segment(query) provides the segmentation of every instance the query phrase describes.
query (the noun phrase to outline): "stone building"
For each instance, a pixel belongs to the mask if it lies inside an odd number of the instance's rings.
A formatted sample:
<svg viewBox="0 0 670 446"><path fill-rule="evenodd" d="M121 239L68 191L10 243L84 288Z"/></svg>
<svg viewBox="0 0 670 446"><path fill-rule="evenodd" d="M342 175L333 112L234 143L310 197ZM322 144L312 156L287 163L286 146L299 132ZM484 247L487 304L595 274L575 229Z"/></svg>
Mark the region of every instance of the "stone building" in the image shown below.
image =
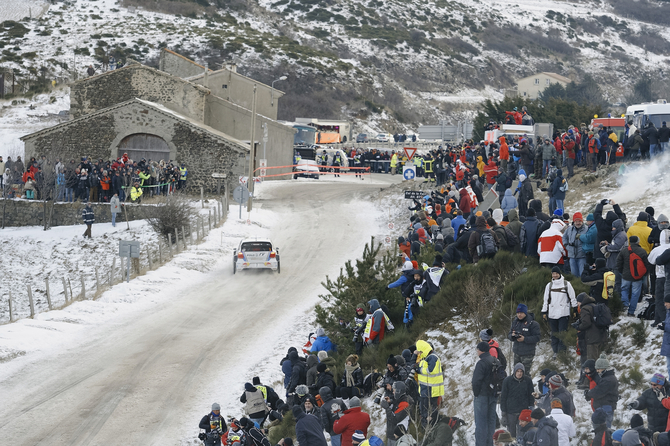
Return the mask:
<svg viewBox="0 0 670 446"><path fill-rule="evenodd" d="M51 154L76 160L85 155L98 159L115 159L126 151L132 159L172 160L179 164L185 163L189 172L188 190L197 191L202 186L211 191L217 187L210 175L215 172L227 174L231 180L248 173L252 112L248 108L216 95L207 87L177 76L139 64L133 64L78 81L71 88L71 112L74 120L24 136L26 158ZM257 110L255 134L256 152L254 166L258 167L265 156L268 166L286 166L292 164L294 131L291 127L281 124ZM176 54L184 67L204 68ZM290 173L290 168L268 170L268 174ZM257 91L269 88L257 82ZM162 62L162 66L176 67ZM291 178L287 175L278 179Z"/></svg>

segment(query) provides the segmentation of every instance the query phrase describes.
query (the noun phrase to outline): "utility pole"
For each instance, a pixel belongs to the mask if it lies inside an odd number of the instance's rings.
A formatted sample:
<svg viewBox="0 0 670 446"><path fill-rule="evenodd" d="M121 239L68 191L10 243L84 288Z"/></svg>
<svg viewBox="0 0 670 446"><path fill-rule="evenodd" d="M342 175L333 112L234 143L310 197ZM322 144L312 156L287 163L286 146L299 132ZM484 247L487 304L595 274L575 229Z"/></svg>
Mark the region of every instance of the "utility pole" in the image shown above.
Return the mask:
<svg viewBox="0 0 670 446"><path fill-rule="evenodd" d="M247 210L249 213L252 209L253 193L254 187L254 183L253 179L255 163L255 145L254 141L255 137L256 111L256 104L257 86L255 83L253 89L252 113L251 120L250 143L250 160L249 167L248 184L248 188L250 193L250 197L248 201L248 206Z"/></svg>

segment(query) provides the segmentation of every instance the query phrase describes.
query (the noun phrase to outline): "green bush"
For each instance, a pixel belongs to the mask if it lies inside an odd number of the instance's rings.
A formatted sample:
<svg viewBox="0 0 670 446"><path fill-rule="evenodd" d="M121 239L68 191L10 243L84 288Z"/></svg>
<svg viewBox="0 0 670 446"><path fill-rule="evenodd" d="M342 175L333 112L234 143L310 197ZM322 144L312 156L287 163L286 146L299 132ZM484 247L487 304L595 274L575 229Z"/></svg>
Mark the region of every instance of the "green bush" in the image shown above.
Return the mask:
<svg viewBox="0 0 670 446"><path fill-rule="evenodd" d="M648 333L647 328L645 321L641 320L632 324L631 325L633 329L632 340L633 345L638 348L643 348L646 342Z"/></svg>
<svg viewBox="0 0 670 446"><path fill-rule="evenodd" d="M296 423L292 413L289 410L284 416L282 422L276 425L269 428L268 437L271 444L277 444L281 439L289 437L296 439L295 428Z"/></svg>

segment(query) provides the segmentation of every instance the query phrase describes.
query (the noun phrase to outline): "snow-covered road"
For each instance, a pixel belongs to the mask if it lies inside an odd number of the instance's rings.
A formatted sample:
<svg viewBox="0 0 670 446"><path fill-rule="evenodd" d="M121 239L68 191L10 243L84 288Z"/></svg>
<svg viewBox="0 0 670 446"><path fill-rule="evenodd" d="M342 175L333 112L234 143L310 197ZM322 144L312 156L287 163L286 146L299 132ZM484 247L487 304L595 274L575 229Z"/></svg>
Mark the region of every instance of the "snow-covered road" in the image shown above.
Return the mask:
<svg viewBox="0 0 670 446"><path fill-rule="evenodd" d="M323 289L320 284L326 274L336 275L344 261L360 255L371 235L382 235L384 218L370 200L381 185L399 181L400 177L381 176L377 180L361 182L284 182L274 185L261 195L259 215L265 212L273 217L263 224L282 253L282 274L265 271L246 271L232 276L231 254L226 253L214 268L201 274L197 284L188 278L189 271L159 287L152 286L160 269L127 284L118 285L111 292L146 293L131 306L118 308L119 313L101 323L77 327L77 335L61 336L72 322L66 317L50 321L27 321L23 324L36 324L33 333L42 329L46 344L62 338L62 344L46 351L0 365L0 435L3 444L20 445L162 445L197 444L197 422L214 400L222 403L224 415L241 416L240 404L236 401L243 389L243 383L258 374L268 384L279 377L279 361L288 346L302 343L302 330L308 327L308 315ZM222 237L216 232L234 232L241 227L230 220L221 229L213 230L209 237ZM11 337L14 324L0 327L0 338Z"/></svg>

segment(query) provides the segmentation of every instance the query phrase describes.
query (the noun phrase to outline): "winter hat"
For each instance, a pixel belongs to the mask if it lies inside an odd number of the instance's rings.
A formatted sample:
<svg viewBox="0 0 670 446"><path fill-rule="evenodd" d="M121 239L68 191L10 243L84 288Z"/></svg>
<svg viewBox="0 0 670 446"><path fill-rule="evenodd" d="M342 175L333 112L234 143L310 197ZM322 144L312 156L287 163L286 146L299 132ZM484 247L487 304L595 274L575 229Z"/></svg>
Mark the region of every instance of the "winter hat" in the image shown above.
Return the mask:
<svg viewBox="0 0 670 446"><path fill-rule="evenodd" d="M257 390L256 389L251 383L245 383L245 391L253 392Z"/></svg>
<svg viewBox="0 0 670 446"><path fill-rule="evenodd" d="M634 414L631 418L630 423L630 427L634 429L635 428L640 426L644 426L644 422L642 417L638 414Z"/></svg>
<svg viewBox="0 0 670 446"><path fill-rule="evenodd" d="M525 374L525 366L521 363L517 363L514 367L514 373L515 375L518 370L522 370Z"/></svg>
<svg viewBox="0 0 670 446"><path fill-rule="evenodd" d="M364 434L361 430L356 430L354 434L352 436L352 442L361 443L366 440L366 436Z"/></svg>
<svg viewBox="0 0 670 446"><path fill-rule="evenodd" d="M553 387L557 388L562 386L563 382L561 376L557 374L554 374L549 380L548 384Z"/></svg>
<svg viewBox="0 0 670 446"><path fill-rule="evenodd" d="M595 221L594 215L593 213L589 213L586 218L587 223L589 221Z"/></svg>
<svg viewBox="0 0 670 446"><path fill-rule="evenodd" d="M320 362L321 361L322 361L328 357L328 355L327 351L319 351L317 355Z"/></svg>
<svg viewBox="0 0 670 446"><path fill-rule="evenodd" d="M649 214L648 214L645 212L640 212L637 218L637 221L641 221L648 222L649 220Z"/></svg>
<svg viewBox="0 0 670 446"><path fill-rule="evenodd" d="M479 350L481 352L489 352L490 347L488 343L483 341L477 344L477 350Z"/></svg>
<svg viewBox="0 0 670 446"><path fill-rule="evenodd" d="M562 169L557 169L557 176L562 176Z"/></svg>
<svg viewBox="0 0 670 446"><path fill-rule="evenodd" d="M652 384L663 385L665 382L665 378L662 374L658 373L657 373L653 375L649 382Z"/></svg>
<svg viewBox="0 0 670 446"><path fill-rule="evenodd" d="M413 268L412 263L411 261L407 261L403 263L402 270L403 272L412 270Z"/></svg>
<svg viewBox="0 0 670 446"><path fill-rule="evenodd" d="M493 440L494 442L498 442L498 440L501 434L502 434L507 431L504 430L506 429L499 429L495 431L493 435Z"/></svg>
<svg viewBox="0 0 670 446"><path fill-rule="evenodd" d="M441 233L439 233L436 238L438 239L436 240L443 240L444 238L443 234Z"/></svg>
<svg viewBox="0 0 670 446"><path fill-rule="evenodd" d="M239 422L240 427L245 428L248 426L253 426L253 422L249 419L245 417L244 417L240 419Z"/></svg>
<svg viewBox="0 0 670 446"><path fill-rule="evenodd" d="M535 209L531 208L529 208L526 213L526 216L529 217L534 217L536 216L536 212Z"/></svg>
<svg viewBox="0 0 670 446"><path fill-rule="evenodd" d="M557 273L562 274L562 272L560 268L560 267L557 266L553 266L551 272L553 273Z"/></svg>
<svg viewBox="0 0 670 446"><path fill-rule="evenodd" d="M657 220L659 229L663 230L666 229L670 228L670 224L667 222L670 222L670 221L666 215L662 214L660 214Z"/></svg>
<svg viewBox="0 0 670 446"><path fill-rule="evenodd" d="M399 438L405 435L407 431L406 427L402 424L398 424L394 429L394 435Z"/></svg>
<svg viewBox="0 0 670 446"><path fill-rule="evenodd" d="M615 441L621 442L623 435L625 431L624 429L618 429L612 433L612 440Z"/></svg>
<svg viewBox="0 0 670 446"><path fill-rule="evenodd" d="M583 218L582 213L578 212L577 212L573 214L573 222L578 220L583 221Z"/></svg>
<svg viewBox="0 0 670 446"><path fill-rule="evenodd" d="M408 349L404 349L401 354L404 359L405 359L406 363L410 361L412 356L412 352Z"/></svg>
<svg viewBox="0 0 670 446"><path fill-rule="evenodd" d="M297 420L297 418L303 411L300 405L298 404L296 405L294 405L291 410L292 410L293 415Z"/></svg>
<svg viewBox="0 0 670 446"><path fill-rule="evenodd" d="M219 404L217 403L213 403L212 406L211 410L213 411L216 410L221 410L221 408Z"/></svg>
<svg viewBox="0 0 670 446"><path fill-rule="evenodd" d="M541 376L547 376L552 372L551 369L545 368L547 369L543 369L540 373Z"/></svg>
<svg viewBox="0 0 670 446"><path fill-rule="evenodd" d="M284 438L284 443L283 441L284 446L293 446L294 444L292 439L288 437L286 438Z"/></svg>
<svg viewBox="0 0 670 446"><path fill-rule="evenodd" d="M520 304L519 304L516 310L516 313L523 313L527 315L528 311L528 306L522 303Z"/></svg>
<svg viewBox="0 0 670 446"><path fill-rule="evenodd" d="M392 366L395 367L397 366L397 361L394 355L392 353L387 360L387 364Z"/></svg>
<svg viewBox="0 0 670 446"><path fill-rule="evenodd" d="M561 209L557 209L553 212L553 216L560 217L562 217L563 213L563 210Z"/></svg>
<svg viewBox="0 0 670 446"><path fill-rule="evenodd" d="M303 384L296 386L295 390L297 395L302 396L307 395L309 392L309 388L304 384Z"/></svg>
<svg viewBox="0 0 670 446"><path fill-rule="evenodd" d="M598 425L605 424L607 420L607 415L605 411L600 407L594 411L591 418L592 422L594 425Z"/></svg>
<svg viewBox="0 0 670 446"><path fill-rule="evenodd" d="M503 212L502 210L498 208L493 211L492 216L498 225L499 224L502 222L503 218Z"/></svg>
<svg viewBox="0 0 670 446"><path fill-rule="evenodd" d="M483 212L481 211L477 211L475 214L476 217L483 217Z"/></svg>
<svg viewBox="0 0 670 446"><path fill-rule="evenodd" d="M525 421L530 422L531 420L531 412L533 412L529 409L525 409L523 410L522 410L519 416L519 420L521 421Z"/></svg>
<svg viewBox="0 0 670 446"><path fill-rule="evenodd" d="M638 430L632 429L624 432L623 436L621 441L623 446L637 446L641 445Z"/></svg>
<svg viewBox="0 0 670 446"><path fill-rule="evenodd" d="M587 294L583 292L579 294L576 299L578 303L583 303L584 300L587 296Z"/></svg>
<svg viewBox="0 0 670 446"><path fill-rule="evenodd" d="M435 257L433 264L433 266L438 266L442 264L443 260L442 256L438 254Z"/></svg>
<svg viewBox="0 0 670 446"><path fill-rule="evenodd" d="M490 329L485 329L480 332L479 336L482 341L486 341L486 342L490 341L493 333L494 332Z"/></svg>
<svg viewBox="0 0 670 446"><path fill-rule="evenodd" d="M355 396L349 400L349 406L350 408L357 407L361 407L361 402L359 398Z"/></svg>
<svg viewBox="0 0 670 446"><path fill-rule="evenodd" d="M497 225L497 222L491 217L489 217L486 222L489 227L493 227Z"/></svg>
<svg viewBox="0 0 670 446"><path fill-rule="evenodd" d="M519 177L519 181L521 182L525 181L526 177L526 175L522 174L520 174Z"/></svg>
<svg viewBox="0 0 670 446"><path fill-rule="evenodd" d="M252 380L252 382L254 386L259 385L261 384L260 379L259 377L253 377Z"/></svg>
<svg viewBox="0 0 670 446"><path fill-rule="evenodd" d="M629 237L629 240L630 244L639 244L639 238L640 237L633 235Z"/></svg>
<svg viewBox="0 0 670 446"><path fill-rule="evenodd" d="M562 410L562 401L558 398L553 398L551 401L551 407L552 409L557 408L561 408Z"/></svg>
<svg viewBox="0 0 670 446"><path fill-rule="evenodd" d="M544 418L545 414L543 410L539 408L535 408L537 409L532 410L531 414L531 418L537 420Z"/></svg>
<svg viewBox="0 0 670 446"><path fill-rule="evenodd" d="M325 330L322 328L318 328L316 331L316 337L325 336Z"/></svg>
<svg viewBox="0 0 670 446"><path fill-rule="evenodd" d="M596 269L600 269L605 267L606 265L606 259L602 258L598 258L595 262Z"/></svg>
<svg viewBox="0 0 670 446"><path fill-rule="evenodd" d="M654 216L655 212L654 208L650 206L648 206L645 210L645 211L648 215L652 217Z"/></svg>
<svg viewBox="0 0 670 446"><path fill-rule="evenodd" d="M327 370L327 366L325 363L321 363L317 365L317 372L319 373L323 373Z"/></svg>
<svg viewBox="0 0 670 446"><path fill-rule="evenodd" d="M607 369L611 366L605 354L604 353L600 355L600 356L595 362L595 368L598 369Z"/></svg>

